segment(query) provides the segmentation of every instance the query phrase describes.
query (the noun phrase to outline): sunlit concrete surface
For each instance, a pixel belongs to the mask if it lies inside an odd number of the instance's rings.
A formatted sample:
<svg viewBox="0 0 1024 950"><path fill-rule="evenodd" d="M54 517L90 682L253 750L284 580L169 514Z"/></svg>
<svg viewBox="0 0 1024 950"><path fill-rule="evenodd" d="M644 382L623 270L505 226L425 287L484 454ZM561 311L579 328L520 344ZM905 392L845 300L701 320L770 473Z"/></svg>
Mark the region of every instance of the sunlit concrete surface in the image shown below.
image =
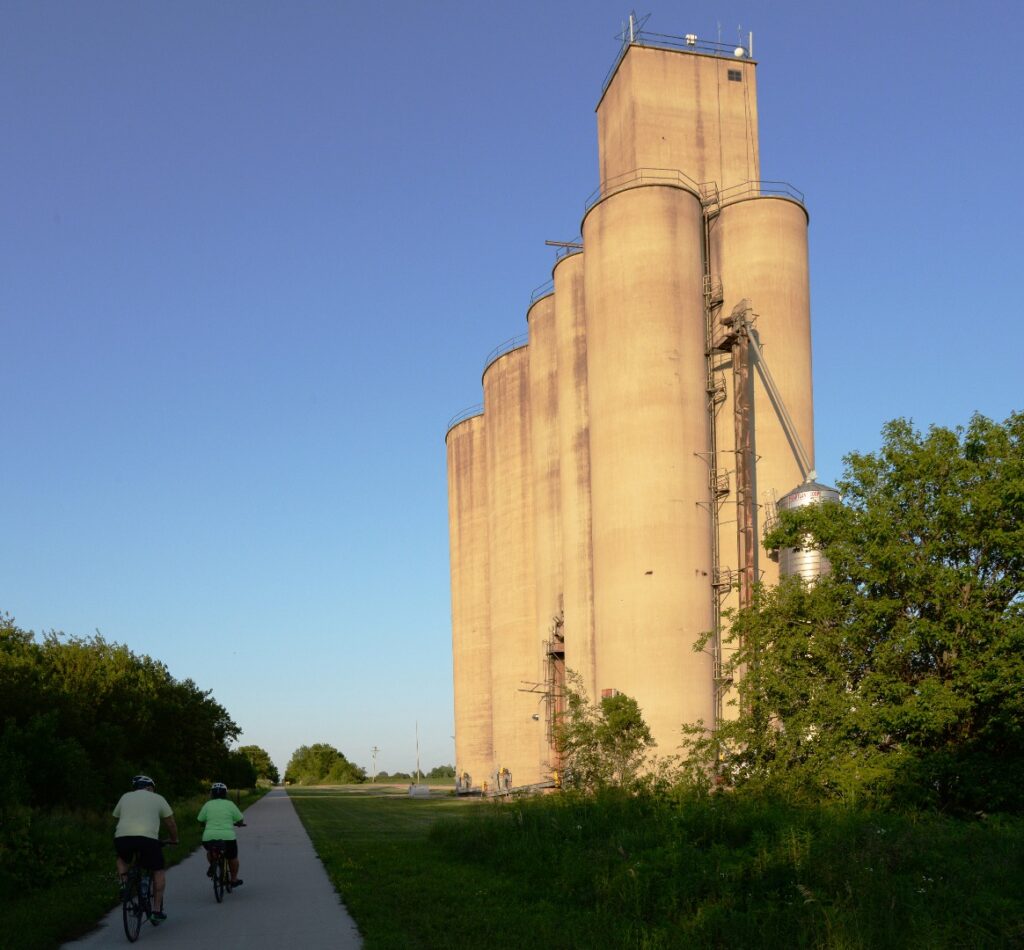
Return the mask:
<svg viewBox="0 0 1024 950"><path fill-rule="evenodd" d="M206 858L201 849L169 871L165 904L168 920L157 927L144 923L137 946L220 950L301 947L305 950L346 950L363 946L357 928L335 892L285 791L276 789L245 811L246 827L238 829L240 876L245 883L217 905L210 880L205 876ZM64 945L71 949L127 945L119 905L89 937ZM194 820L194 816L176 814L179 825Z"/></svg>

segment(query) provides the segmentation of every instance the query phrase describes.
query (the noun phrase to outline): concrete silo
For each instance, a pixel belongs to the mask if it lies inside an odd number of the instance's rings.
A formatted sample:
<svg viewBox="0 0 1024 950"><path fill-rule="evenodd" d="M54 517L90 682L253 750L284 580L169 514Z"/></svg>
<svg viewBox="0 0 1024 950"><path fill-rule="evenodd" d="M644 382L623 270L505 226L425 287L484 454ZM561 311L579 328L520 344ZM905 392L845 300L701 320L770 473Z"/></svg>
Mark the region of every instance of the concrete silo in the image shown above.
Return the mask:
<svg viewBox="0 0 1024 950"><path fill-rule="evenodd" d="M721 280L726 312L743 298L750 301L756 335L782 403L774 401L757 367L753 366L753 454L756 461L754 491L759 513L758 538L766 507L795 484L802 482L814 466L814 444L807 231L808 216L802 204L793 197L754 195L743 188L734 201L724 194L722 208L710 228L712 269ZM778 583L777 565L768 558L758 560L763 582ZM795 431L791 433L784 422L787 413ZM799 441L807 458L802 464Z"/></svg>
<svg viewBox="0 0 1024 950"><path fill-rule="evenodd" d="M697 638L711 627L711 526L707 464L701 457L709 448L708 417L704 401L705 353L702 252L703 218L700 196L681 186L639 184L601 199L583 218L589 408L596 682L601 695L612 689L636 697L663 755L679 746L681 724L699 719L710 725L714 718L712 661L709 655L692 651Z"/></svg>
<svg viewBox="0 0 1024 950"><path fill-rule="evenodd" d="M593 569L591 527L589 414L587 378L587 343L584 292L584 254L572 253L560 259L553 270L558 366L561 509L562 513L564 666L579 674L590 697L596 696Z"/></svg>
<svg viewBox="0 0 1024 950"><path fill-rule="evenodd" d="M777 580L778 566L760 552L761 531L775 499L809 477L814 453L806 210L797 192L761 181L755 67L749 48L699 41L697 36L645 38L631 27L597 105L600 184L582 224L582 250L559 259L553 271L554 293L538 300L528 312L529 345L497 356L484 373L487 613L491 670L491 772L509 768L513 787L545 780L552 763L544 727L559 697L559 671L576 669L592 699L618 690L636 698L664 756L680 745L682 724L722 718L722 612L750 595L752 579ZM479 581L458 560L477 558L461 527L472 520L465 470L458 426L449 437L453 578L453 645L469 645ZM464 685L456 657L456 729L472 733L477 695ZM715 632L706 651L693 652L696 640Z"/></svg>
<svg viewBox="0 0 1024 950"><path fill-rule="evenodd" d="M540 660L543 675L533 687L536 691L530 720L536 724L537 755L544 772L550 772L554 760L550 729L552 714L553 685L561 660L560 637L556 637L563 610L562 534L560 492L560 458L558 356L555 320L556 300L553 292L534 301L528 312L529 401L531 446L531 477L533 488L536 611L532 648Z"/></svg>
<svg viewBox="0 0 1024 950"><path fill-rule="evenodd" d="M523 690L527 684L541 682L542 672L536 622L535 540L528 347L521 346L495 358L483 373L485 435L487 465L489 544L488 572L489 576L494 770L509 770L514 785L529 784L540 780L541 765L538 754L543 723L532 718L536 711L536 695Z"/></svg>
<svg viewBox="0 0 1024 950"><path fill-rule="evenodd" d="M487 460L484 417L478 413L451 426L446 436L450 540L453 670L455 706L455 762L461 785L465 773L471 786L480 787L492 770L492 706L489 572Z"/></svg>

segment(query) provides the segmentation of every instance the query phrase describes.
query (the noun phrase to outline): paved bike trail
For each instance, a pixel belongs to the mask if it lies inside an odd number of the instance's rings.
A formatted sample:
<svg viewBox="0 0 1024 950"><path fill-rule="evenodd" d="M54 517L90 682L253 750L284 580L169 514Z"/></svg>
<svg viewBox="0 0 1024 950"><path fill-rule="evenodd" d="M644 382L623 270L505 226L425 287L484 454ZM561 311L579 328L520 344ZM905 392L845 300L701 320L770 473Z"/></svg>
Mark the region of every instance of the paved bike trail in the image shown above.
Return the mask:
<svg viewBox="0 0 1024 950"><path fill-rule="evenodd" d="M275 788L245 811L246 827L238 829L241 886L216 905L210 880L205 876L206 858L202 848L168 871L165 904L168 920L156 927L144 922L138 947L201 950L221 950L301 947L305 950L354 950L363 946L357 928L335 892L286 791ZM66 950L127 945L119 904L89 936L65 945ZM180 825L195 817L178 813L175 817Z"/></svg>

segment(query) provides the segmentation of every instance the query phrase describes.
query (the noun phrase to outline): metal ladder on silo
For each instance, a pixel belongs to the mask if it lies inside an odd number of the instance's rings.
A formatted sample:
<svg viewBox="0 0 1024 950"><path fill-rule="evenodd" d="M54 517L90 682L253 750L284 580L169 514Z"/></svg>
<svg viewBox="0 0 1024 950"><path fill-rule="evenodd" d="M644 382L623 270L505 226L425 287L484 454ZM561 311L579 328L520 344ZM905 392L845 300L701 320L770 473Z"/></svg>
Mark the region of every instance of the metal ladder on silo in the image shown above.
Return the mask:
<svg viewBox="0 0 1024 950"><path fill-rule="evenodd" d="M723 571L721 565L720 536L721 508L731 491L729 469L720 466L717 431L717 412L727 397L726 383L718 362L719 351L715 348L715 317L724 300L721 281L714 277L711 266L710 243L710 224L722 208L717 182L707 182L700 186L703 217L703 296L704 302L706 377L705 394L709 428L709 451L708 455L710 500L712 570L711 576L712 636L711 641L713 662L715 725L721 722L724 690L731 684L731 679L723 676L722 641L722 602L732 589L734 581L730 568Z"/></svg>

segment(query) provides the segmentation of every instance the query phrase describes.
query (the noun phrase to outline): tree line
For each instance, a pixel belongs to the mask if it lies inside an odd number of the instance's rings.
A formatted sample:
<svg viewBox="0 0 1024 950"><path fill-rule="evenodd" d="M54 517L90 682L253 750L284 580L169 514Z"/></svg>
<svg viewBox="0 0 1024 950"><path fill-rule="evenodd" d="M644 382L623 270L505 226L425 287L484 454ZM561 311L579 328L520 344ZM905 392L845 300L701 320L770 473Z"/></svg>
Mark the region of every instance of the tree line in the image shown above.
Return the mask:
<svg viewBox="0 0 1024 950"><path fill-rule="evenodd" d="M0 615L0 815L16 806L47 809L58 807L95 809L106 808L126 789L133 773L150 774L168 798L194 793L201 782L216 777L234 787L254 786L258 775L247 755L230 747L241 731L222 705L190 679L176 680L163 663L96 635L89 638L67 637L51 632L40 637L19 628L11 617Z"/></svg>
<svg viewBox="0 0 1024 950"><path fill-rule="evenodd" d="M322 742L301 746L294 752L286 768L285 783L301 785L327 785L360 784L373 780L380 782L393 781L397 782L414 781L416 772L396 772L390 775L386 772L379 772L370 777L365 769L349 761L345 755L332 745ZM439 781L454 780L455 774L454 765L436 766L420 776L427 781Z"/></svg>

